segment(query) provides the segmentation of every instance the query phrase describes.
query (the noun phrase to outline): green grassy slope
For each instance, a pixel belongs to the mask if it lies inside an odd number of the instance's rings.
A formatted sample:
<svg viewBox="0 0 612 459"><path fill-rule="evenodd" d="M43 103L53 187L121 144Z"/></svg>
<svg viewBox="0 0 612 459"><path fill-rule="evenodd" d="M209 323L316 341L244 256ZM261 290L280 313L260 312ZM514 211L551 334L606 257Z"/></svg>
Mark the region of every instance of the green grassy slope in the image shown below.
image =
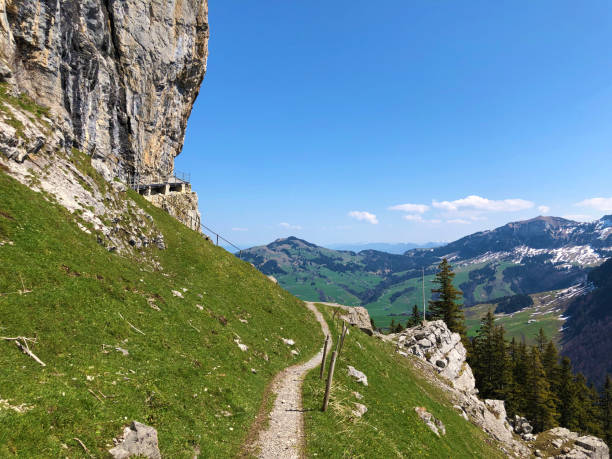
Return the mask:
<svg viewBox="0 0 612 459"><path fill-rule="evenodd" d="M137 195L128 196L152 216L165 238L167 250L147 249L163 266L163 272L105 250L94 237L79 230L72 215L0 172L0 298L0 335L7 337L24 336L38 339L29 347L47 366L43 367L19 351L13 342L0 340L0 397L13 405L27 404L32 409L22 414L0 407L0 457L81 457L86 455L74 438L78 438L98 457L103 457L125 425L135 419L158 429L161 450L164 457L192 457L194 450L201 450L201 457L229 457L237 454L261 403L265 387L280 369L314 354L321 343L320 328L309 311L300 302L250 266L220 248L214 246ZM302 354L296 360L279 338L293 338ZM243 353L234 341L237 337L250 348ZM172 290L182 291L184 298L173 296ZM129 351L126 357L116 347ZM149 300L160 309L151 308Z"/></svg>
<svg viewBox="0 0 612 459"><path fill-rule="evenodd" d="M533 306L524 309L511 314L502 314L496 315L496 324L505 326L507 340L514 338L520 341L524 341L528 344L534 345L541 327L547 336L559 345L562 335L561 329L565 323L562 317L569 303L569 299L562 298L555 298L559 291L552 291L530 295L534 302ZM474 336L480 325L481 318L485 316L489 308L495 312L497 304L482 304L463 309L469 336Z"/></svg>
<svg viewBox="0 0 612 459"><path fill-rule="evenodd" d="M307 453L309 457L339 458L343 457L360 458L381 457L490 458L503 456L480 429L465 420L455 411L443 392L417 374L407 359L394 354L392 345L368 336L352 328L351 333L347 335L341 356L337 363L330 406L326 414L320 411L324 390L324 382L319 380L319 368L313 370L306 378L303 391L304 399ZM418 417L413 408L418 406L423 406L444 423L447 431L445 436L437 437ZM365 387L350 378L347 371L348 364L367 374L369 386ZM362 419L353 418L350 414L354 402L363 403L369 409ZM330 319L329 309L319 305L326 316L333 336L338 336L338 328ZM362 401L354 397L353 390L363 395Z"/></svg>

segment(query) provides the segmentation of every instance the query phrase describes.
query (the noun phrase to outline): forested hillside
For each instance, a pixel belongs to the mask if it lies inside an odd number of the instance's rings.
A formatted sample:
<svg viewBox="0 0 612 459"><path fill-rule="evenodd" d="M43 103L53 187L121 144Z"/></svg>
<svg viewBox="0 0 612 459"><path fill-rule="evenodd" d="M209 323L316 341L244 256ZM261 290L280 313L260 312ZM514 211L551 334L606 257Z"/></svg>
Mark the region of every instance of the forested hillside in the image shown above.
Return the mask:
<svg viewBox="0 0 612 459"><path fill-rule="evenodd" d="M563 344L563 353L572 359L576 368L598 384L602 384L607 374L612 374L612 311L612 258L589 273L588 279L596 288L588 295L579 297L570 305L566 312L569 317L564 331Z"/></svg>

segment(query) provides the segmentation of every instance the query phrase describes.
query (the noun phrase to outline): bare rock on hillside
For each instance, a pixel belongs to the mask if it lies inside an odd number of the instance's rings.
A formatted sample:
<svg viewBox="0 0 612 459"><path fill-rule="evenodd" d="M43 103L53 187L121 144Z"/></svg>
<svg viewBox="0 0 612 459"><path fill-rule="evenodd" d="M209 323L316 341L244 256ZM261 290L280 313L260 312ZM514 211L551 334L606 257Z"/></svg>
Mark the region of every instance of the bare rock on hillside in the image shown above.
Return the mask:
<svg viewBox="0 0 612 459"><path fill-rule="evenodd" d="M124 459L136 456L152 459L161 459L161 455L158 443L157 431L153 427L147 426L135 420L130 426L125 428L122 437L115 440L116 446L108 451L114 459Z"/></svg>
<svg viewBox="0 0 612 459"><path fill-rule="evenodd" d="M581 436L564 428L556 428L542 433L548 438L552 438L551 445L555 448L562 448L561 454L554 456L559 459L609 459L609 448L603 440L593 436Z"/></svg>
<svg viewBox="0 0 612 459"><path fill-rule="evenodd" d="M363 385L368 386L368 379L366 375L362 372L349 365L348 368L348 372L349 376L353 377L358 383L362 383Z"/></svg>
<svg viewBox="0 0 612 459"><path fill-rule="evenodd" d="M367 407L363 404L355 402L353 402L355 409L353 409L351 413L356 417L359 418L363 417L364 414L368 411Z"/></svg>
<svg viewBox="0 0 612 459"><path fill-rule="evenodd" d="M145 172L166 172L172 170L174 158L181 150L188 117L206 70L208 35L207 2L198 0L154 0L147 2L139 0L108 1L96 0L67 0L60 2L33 2L29 0L0 0L0 75L18 91L26 93L40 105L47 107L67 140L66 145L76 147L91 155L99 169L108 172L108 178L124 176L137 156Z"/></svg>
<svg viewBox="0 0 612 459"><path fill-rule="evenodd" d="M359 306L347 306L334 303L322 303L324 304L341 309L345 312L341 315L341 319L351 325L361 329L362 331L371 336L375 334L373 330L369 314L366 308Z"/></svg>
<svg viewBox="0 0 612 459"><path fill-rule="evenodd" d="M475 380L470 367L466 362L466 350L461 341L460 335L451 332L442 320L430 322L407 330L392 336L400 348L404 348L406 352L428 362L435 367L439 374L451 381L454 388L471 393L475 393Z"/></svg>
<svg viewBox="0 0 612 459"><path fill-rule="evenodd" d="M457 410L461 416L479 426L496 440L502 443L507 454L516 457L527 457L531 454L526 446L514 438L512 428L506 419L506 412L504 402L499 400L480 400L476 395L475 381L471 369L466 361L466 351L458 334L451 332L443 321L434 321L425 323L416 327L407 329L400 333L380 337L385 341L395 343L397 351L400 355L405 355L408 359L412 356L418 358L417 362L422 362L421 366L425 374L432 372L442 377L431 377L430 381L442 388L450 395Z"/></svg>
<svg viewBox="0 0 612 459"><path fill-rule="evenodd" d="M423 407L415 407L415 411L423 422L438 436L446 434L446 430L444 424L440 420L436 418Z"/></svg>

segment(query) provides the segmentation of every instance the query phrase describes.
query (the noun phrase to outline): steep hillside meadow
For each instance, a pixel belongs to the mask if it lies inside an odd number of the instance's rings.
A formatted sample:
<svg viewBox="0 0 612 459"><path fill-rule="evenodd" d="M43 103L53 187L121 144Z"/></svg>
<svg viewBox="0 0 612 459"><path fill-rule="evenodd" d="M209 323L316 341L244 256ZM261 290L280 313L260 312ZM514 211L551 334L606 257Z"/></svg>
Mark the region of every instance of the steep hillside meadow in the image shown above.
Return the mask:
<svg viewBox="0 0 612 459"><path fill-rule="evenodd" d="M163 234L165 250L152 244L134 254L111 253L99 242L95 231L85 232L78 225L79 217L0 172L0 335L4 337L26 337L29 348L46 366L41 365L18 349L14 341L0 340L0 457L80 457L85 453L75 438L79 438L96 457L104 457L123 427L135 419L158 429L161 452L165 457L191 457L198 450L203 457L236 455L260 408L266 386L278 371L315 353L322 341L321 329L303 303L272 282L248 264L217 247L132 192L121 192L115 196L150 216L156 228ZM300 356L294 356L281 338L294 339Z"/></svg>

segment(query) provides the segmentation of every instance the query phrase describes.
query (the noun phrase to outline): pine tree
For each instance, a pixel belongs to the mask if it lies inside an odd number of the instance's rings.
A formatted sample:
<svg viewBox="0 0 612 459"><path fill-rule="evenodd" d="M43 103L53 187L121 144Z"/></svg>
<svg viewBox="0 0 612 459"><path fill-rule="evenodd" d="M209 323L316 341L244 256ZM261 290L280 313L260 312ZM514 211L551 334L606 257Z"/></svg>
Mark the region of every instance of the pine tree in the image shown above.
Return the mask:
<svg viewBox="0 0 612 459"><path fill-rule="evenodd" d="M561 403L559 396L559 376L560 368L558 363L559 357L557 349L552 340L546 344L544 352L542 356L542 363L551 391L551 396L555 405L557 413L560 411Z"/></svg>
<svg viewBox="0 0 612 459"><path fill-rule="evenodd" d="M537 346L532 348L529 357L529 365L527 369L526 388L525 386L527 406L525 408L526 417L531 421L535 431L541 432L555 426L557 415L553 398L544 368L541 362L539 350Z"/></svg>
<svg viewBox="0 0 612 459"><path fill-rule="evenodd" d="M412 314L407 324L407 328L418 326L421 321L421 316L419 312L418 306L415 303L412 310Z"/></svg>
<svg viewBox="0 0 612 459"><path fill-rule="evenodd" d="M395 319L392 319L391 323L389 327L389 331L390 333L394 333L396 328Z"/></svg>
<svg viewBox="0 0 612 459"><path fill-rule="evenodd" d="M505 330L503 326L497 326L495 330L494 339L494 354L496 358L494 379L495 383L493 398L498 399L505 399L507 396L512 384L512 374L505 337Z"/></svg>
<svg viewBox="0 0 612 459"><path fill-rule="evenodd" d="M442 319L451 331L458 333L465 339L466 335L466 331L464 315L459 300L463 293L455 287L452 282L455 275L450 264L445 257L438 267L439 270L433 282L439 286L431 291L437 299L429 301L431 314L436 319Z"/></svg>
<svg viewBox="0 0 612 459"><path fill-rule="evenodd" d="M528 404L526 391L528 367L529 366L527 348L524 342L517 343L513 340L510 346L510 357L512 369L512 383L507 397L508 403L508 413L512 415L517 414L525 415Z"/></svg>
<svg viewBox="0 0 612 459"><path fill-rule="evenodd" d="M401 323L398 322L398 323L394 330L395 333L401 333L404 329L404 328Z"/></svg>
<svg viewBox="0 0 612 459"><path fill-rule="evenodd" d="M600 415L599 410L599 398L595 389L587 384L586 378L580 372L575 378L576 400L576 426L577 430L583 433L591 433L595 435L601 435L601 426L599 419Z"/></svg>
<svg viewBox="0 0 612 459"><path fill-rule="evenodd" d="M556 385L557 374L558 366L558 361L559 357L556 347L552 341L549 341L546 346L543 353L542 359L542 363L546 372L548 378L552 385Z"/></svg>
<svg viewBox="0 0 612 459"><path fill-rule="evenodd" d="M540 354L541 355L543 355L547 344L548 340L542 328L541 329L540 327L538 336L536 339L536 347L537 347Z"/></svg>
<svg viewBox="0 0 612 459"><path fill-rule="evenodd" d="M607 375L601 399L602 416L603 426L603 435L605 440L608 445L612 445L612 378L608 375Z"/></svg>
<svg viewBox="0 0 612 459"><path fill-rule="evenodd" d="M557 396L559 400L559 413L560 415L559 422L561 426L574 430L578 428L577 413L577 401L575 384L572 372L570 358L563 357L558 373L558 377Z"/></svg>

